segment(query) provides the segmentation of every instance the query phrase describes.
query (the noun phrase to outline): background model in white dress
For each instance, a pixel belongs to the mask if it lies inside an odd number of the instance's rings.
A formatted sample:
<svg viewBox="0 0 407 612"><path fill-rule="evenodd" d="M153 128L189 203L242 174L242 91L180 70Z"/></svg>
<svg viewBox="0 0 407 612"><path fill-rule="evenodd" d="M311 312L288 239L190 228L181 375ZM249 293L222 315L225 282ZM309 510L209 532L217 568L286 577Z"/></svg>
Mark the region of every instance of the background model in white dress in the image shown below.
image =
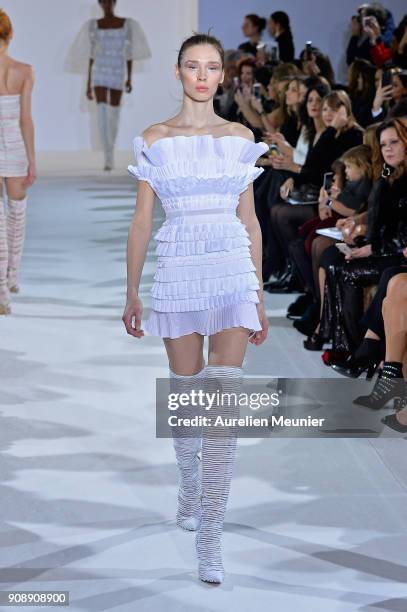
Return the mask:
<svg viewBox="0 0 407 612"><path fill-rule="evenodd" d="M25 145L20 126L20 94L14 95L0 95L0 177L19 177L27 175L28 163Z"/></svg>
<svg viewBox="0 0 407 612"><path fill-rule="evenodd" d="M134 148L138 166L128 166L129 172L140 180L147 180L161 201L167 218L154 237L157 242L157 267L151 292L151 314L141 327L152 335L173 338L196 332L206 336L231 327L242 326L255 331L262 330L257 311L259 282L251 256L249 234L236 213L240 195L264 170L253 166L257 158L269 149L266 143L254 143L243 137L231 136L193 135L160 138L149 147L141 137L134 138Z"/></svg>

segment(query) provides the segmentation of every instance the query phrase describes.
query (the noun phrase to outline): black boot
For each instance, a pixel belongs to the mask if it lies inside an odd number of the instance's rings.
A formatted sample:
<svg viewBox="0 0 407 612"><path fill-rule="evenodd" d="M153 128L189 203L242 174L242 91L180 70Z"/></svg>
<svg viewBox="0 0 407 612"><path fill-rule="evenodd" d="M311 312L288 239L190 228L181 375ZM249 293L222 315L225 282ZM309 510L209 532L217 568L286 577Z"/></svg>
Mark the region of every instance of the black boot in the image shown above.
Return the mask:
<svg viewBox="0 0 407 612"><path fill-rule="evenodd" d="M335 371L344 376L352 378L358 378L363 372L367 373L366 378L371 379L376 371L380 363L384 357L385 350L383 341L368 338L364 338L354 355L352 355L347 359L342 362L336 362L331 364L331 366Z"/></svg>
<svg viewBox="0 0 407 612"><path fill-rule="evenodd" d="M385 362L383 369L380 373L375 383L372 393L367 396L360 396L353 401L353 403L375 409L381 409L391 400L398 398L402 400L406 397L406 384L403 379L402 366L401 362Z"/></svg>

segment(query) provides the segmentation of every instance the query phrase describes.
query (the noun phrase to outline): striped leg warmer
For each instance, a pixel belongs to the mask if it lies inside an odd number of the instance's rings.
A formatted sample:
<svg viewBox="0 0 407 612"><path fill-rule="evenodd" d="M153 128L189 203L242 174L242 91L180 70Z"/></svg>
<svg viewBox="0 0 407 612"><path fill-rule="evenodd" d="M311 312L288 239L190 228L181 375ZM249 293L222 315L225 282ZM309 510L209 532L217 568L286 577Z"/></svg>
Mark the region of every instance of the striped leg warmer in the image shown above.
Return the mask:
<svg viewBox="0 0 407 612"><path fill-rule="evenodd" d="M202 428L193 428L179 424L171 427L174 448L180 476L178 499L178 507L176 521L177 525L186 530L193 531L197 529L201 512L201 481L199 452L201 452ZM199 372L190 376L177 375L170 368L170 392L180 394L190 394L191 390L199 391L202 386L204 368ZM192 418L201 414L203 410L201 406L194 406L189 401L187 405L181 405L171 415L180 418Z"/></svg>
<svg viewBox="0 0 407 612"><path fill-rule="evenodd" d="M8 246L8 269L7 273L8 281L8 287L11 292L16 293L19 291L18 278L24 243L26 226L26 219L27 197L20 200L9 199L8 204L7 224Z"/></svg>
<svg viewBox="0 0 407 612"><path fill-rule="evenodd" d="M7 220L4 201L0 199L0 314L10 314L10 295L7 283L8 251L7 230Z"/></svg>
<svg viewBox="0 0 407 612"><path fill-rule="evenodd" d="M224 519L231 483L235 460L237 440L237 427L230 423L226 426L213 426L217 417L222 417L222 420L239 417L239 408L238 401L243 381L243 369L238 367L220 366L206 366L205 371L205 392L224 394L206 413L211 419L212 427L205 427L203 431L202 446L202 515L196 538L196 548L198 559L198 569L199 577L202 581L221 583L224 577L224 571L221 554L221 539Z"/></svg>

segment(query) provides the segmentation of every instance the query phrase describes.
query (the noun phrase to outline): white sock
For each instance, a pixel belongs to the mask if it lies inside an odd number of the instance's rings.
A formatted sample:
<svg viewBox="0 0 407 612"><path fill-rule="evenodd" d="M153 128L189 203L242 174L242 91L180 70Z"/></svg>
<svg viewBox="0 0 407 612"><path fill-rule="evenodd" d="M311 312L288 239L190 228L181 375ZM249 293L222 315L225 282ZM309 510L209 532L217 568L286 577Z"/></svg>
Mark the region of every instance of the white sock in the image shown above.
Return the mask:
<svg viewBox="0 0 407 612"><path fill-rule="evenodd" d="M110 168L109 164L110 144L110 133L108 111L108 104L104 102L99 102L101 103L97 103L97 114L99 130L103 148L105 160L105 166Z"/></svg>
<svg viewBox="0 0 407 612"><path fill-rule="evenodd" d="M221 554L221 539L224 519L231 483L235 461L237 438L237 427L218 427L211 429L206 427L203 432L202 447L202 515L196 538L196 548L199 564L198 569L200 580L219 583L223 581L224 573ZM243 381L243 369L239 367L225 366L212 366L208 365L205 369L205 391L231 394L235 393L238 400ZM227 399L215 402L208 413L214 423L217 416L224 418L235 418L239 416L239 406L238 401L234 401L235 396L231 395L230 405Z"/></svg>
<svg viewBox="0 0 407 612"><path fill-rule="evenodd" d="M114 161L114 152L115 144L117 137L119 124L120 114L121 107L109 105L108 109L109 119L108 117L109 129L109 163L110 167L113 167Z"/></svg>

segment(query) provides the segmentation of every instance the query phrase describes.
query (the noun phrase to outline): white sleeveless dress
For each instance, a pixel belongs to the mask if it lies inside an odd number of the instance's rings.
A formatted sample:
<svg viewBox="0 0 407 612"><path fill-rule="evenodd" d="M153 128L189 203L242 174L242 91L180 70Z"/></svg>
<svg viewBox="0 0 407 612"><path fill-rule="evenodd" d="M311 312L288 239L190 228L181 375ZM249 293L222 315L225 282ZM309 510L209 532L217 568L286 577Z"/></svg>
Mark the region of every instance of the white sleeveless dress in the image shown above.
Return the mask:
<svg viewBox="0 0 407 612"><path fill-rule="evenodd" d="M9 94L5 95L0 95L0 177L19 177L27 175L28 167L28 162L25 145L20 126L20 94Z"/></svg>
<svg viewBox="0 0 407 612"><path fill-rule="evenodd" d="M261 330L257 309L259 283L249 247L251 243L245 226L236 215L240 195L264 170L253 165L259 156L269 149L266 143L254 143L240 136L193 135L160 138L149 147L141 136L134 139L134 150L138 166L128 166L129 173L149 183L159 198L167 217L153 238L158 242L156 250L157 266L151 291L151 311L147 320L142 322L142 329L154 336L175 338L196 332L207 336L232 327L242 326L254 331Z"/></svg>

